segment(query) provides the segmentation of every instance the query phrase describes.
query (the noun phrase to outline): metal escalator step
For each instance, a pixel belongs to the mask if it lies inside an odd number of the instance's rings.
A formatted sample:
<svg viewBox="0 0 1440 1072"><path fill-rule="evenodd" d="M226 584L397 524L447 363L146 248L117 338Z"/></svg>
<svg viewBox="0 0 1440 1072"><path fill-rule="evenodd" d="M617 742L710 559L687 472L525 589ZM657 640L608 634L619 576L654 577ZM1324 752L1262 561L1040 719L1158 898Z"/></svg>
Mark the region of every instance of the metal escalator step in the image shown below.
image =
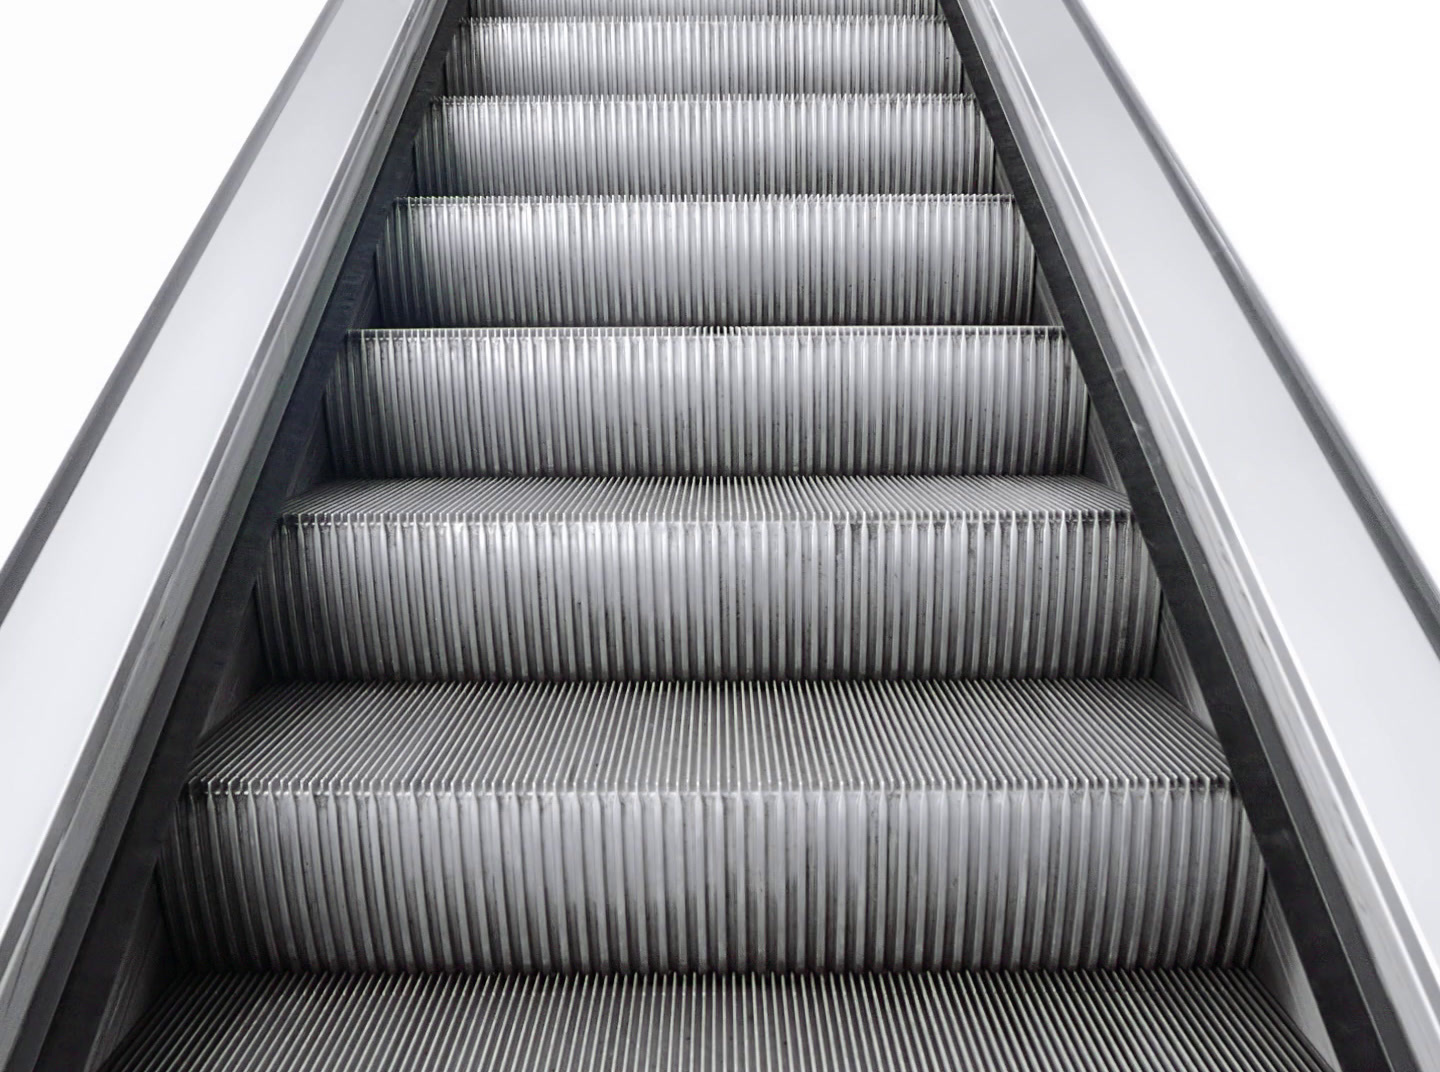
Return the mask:
<svg viewBox="0 0 1440 1072"><path fill-rule="evenodd" d="M446 98L434 106L416 146L418 192L427 195L506 195L939 194L1000 192L993 145L973 98L933 96L887 96Z"/></svg>
<svg viewBox="0 0 1440 1072"><path fill-rule="evenodd" d="M1176 703L1149 682L864 682L286 686L263 694L206 744L193 769L160 874L172 930L193 963L223 970L642 971L996 967L1152 967L1245 965L1262 901L1260 861L1215 740Z"/></svg>
<svg viewBox="0 0 1440 1072"><path fill-rule="evenodd" d="M837 16L891 16L934 17L939 9L936 0L470 0L470 15L477 18L550 18L742 16L755 17Z"/></svg>
<svg viewBox="0 0 1440 1072"><path fill-rule="evenodd" d="M282 514L259 585L260 622L273 669L283 677L441 679L637 679L966 676L1136 676L1148 671L1155 643L1159 592L1146 552L1123 497L1085 478L997 477L810 477L804 478L496 478L338 483L291 502Z"/></svg>
<svg viewBox="0 0 1440 1072"><path fill-rule="evenodd" d="M447 60L446 89L452 95L484 95L764 93L957 93L962 90L961 61L942 18L820 16L816 17L663 17L572 19L563 18L473 19L462 24Z"/></svg>
<svg viewBox="0 0 1440 1072"><path fill-rule="evenodd" d="M1241 970L1131 973L918 973L672 976L360 975L239 974L192 977L177 985L112 1065L112 1072L276 1072L322 1068L339 1072L514 1072L544 1069L592 1069L610 1072L835 1072L931 1072L1074 1072L1323 1072L1324 1067L1252 977Z"/></svg>
<svg viewBox="0 0 1440 1072"><path fill-rule="evenodd" d="M328 426L338 471L341 476L383 478L551 475L1068 474L1080 472L1086 435L1087 394L1062 331L1049 328L928 328L582 329L450 329L364 332L351 336L327 395Z"/></svg>
<svg viewBox="0 0 1440 1072"><path fill-rule="evenodd" d="M997 195L641 199L414 198L400 202L390 219L378 258L381 305L388 325L396 327L674 325L1024 324L1031 320L1035 255L1013 199Z"/></svg>

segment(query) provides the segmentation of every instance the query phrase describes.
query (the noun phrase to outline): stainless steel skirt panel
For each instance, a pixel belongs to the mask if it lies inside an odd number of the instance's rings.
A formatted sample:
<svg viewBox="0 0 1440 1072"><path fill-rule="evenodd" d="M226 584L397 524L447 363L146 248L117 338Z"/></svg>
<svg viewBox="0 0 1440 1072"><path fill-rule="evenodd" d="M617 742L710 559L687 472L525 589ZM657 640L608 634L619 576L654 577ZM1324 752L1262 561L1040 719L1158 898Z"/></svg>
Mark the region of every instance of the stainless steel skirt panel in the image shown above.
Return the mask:
<svg viewBox="0 0 1440 1072"><path fill-rule="evenodd" d="M674 325L1024 324L1030 321L1035 273L1035 254L1013 200L999 195L699 199L591 199L423 198L401 201L391 218L378 257L381 304L388 325L396 327Z"/></svg>
<svg viewBox="0 0 1440 1072"><path fill-rule="evenodd" d="M446 89L452 95L521 95L863 93L961 93L961 63L944 21L939 17L723 17L470 20L462 24L446 63Z"/></svg>
<svg viewBox="0 0 1440 1072"><path fill-rule="evenodd" d="M954 194L1000 192L993 145L974 99L958 96L852 96L448 98L435 104L416 142L418 193L430 195Z"/></svg>
<svg viewBox="0 0 1440 1072"><path fill-rule="evenodd" d="M990 967L1153 967L1246 964L1261 902L1260 864L1215 742L1155 686L1131 682L802 683L795 684L311 685L273 690L228 724L200 755L160 869L173 932L195 964L215 969L629 971Z"/></svg>
<svg viewBox="0 0 1440 1072"><path fill-rule="evenodd" d="M327 395L328 427L337 468L342 476L385 478L529 475L1074 474L1084 464L1087 395L1063 332L1045 328L781 328L775 329L477 329L369 332L351 336Z"/></svg>
<svg viewBox="0 0 1440 1072"><path fill-rule="evenodd" d="M1323 1072L1324 1067L1249 973L1235 971L1060 973L1003 972L625 976L403 975L218 975L182 982L113 1066L114 1072L286 1072L321 1068L338 1072L531 1072L542 1069L594 1069L609 1072L934 1072L1073 1072L1077 1069L1136 1072Z"/></svg>
<svg viewBox="0 0 1440 1072"><path fill-rule="evenodd" d="M1154 648L1160 596L1144 546L1121 497L1083 478L817 477L757 479L536 478L359 482L332 485L286 508L258 587L261 626L273 670L284 678L641 679L971 676L1130 676L1148 671Z"/></svg>

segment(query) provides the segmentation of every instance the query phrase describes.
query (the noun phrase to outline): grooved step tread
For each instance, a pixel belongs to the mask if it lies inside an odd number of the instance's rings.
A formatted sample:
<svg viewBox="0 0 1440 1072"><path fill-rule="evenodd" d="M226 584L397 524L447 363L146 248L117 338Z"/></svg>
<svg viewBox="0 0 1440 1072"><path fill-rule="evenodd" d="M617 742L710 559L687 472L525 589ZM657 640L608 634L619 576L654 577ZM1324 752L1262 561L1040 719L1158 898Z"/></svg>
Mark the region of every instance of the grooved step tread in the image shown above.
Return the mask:
<svg viewBox="0 0 1440 1072"><path fill-rule="evenodd" d="M944 1069L984 1072L1070 1072L1078 1068L1123 1072L1316 1072L1325 1069L1250 976L1240 972L1155 972L1063 975L1015 973L528 977L473 975L222 975L189 979L177 985L111 1066L112 1072L277 1072L318 1067L343 1072L461 1072L578 1069L644 1072L865 1070L903 1072Z"/></svg>
<svg viewBox="0 0 1440 1072"><path fill-rule="evenodd" d="M937 519L1062 518L1129 518L1129 504L1122 494L1085 477L848 476L805 477L501 478L353 481L329 483L286 504L280 523L302 525L346 520L603 522L660 523L837 521L875 523Z"/></svg>
<svg viewBox="0 0 1440 1072"><path fill-rule="evenodd" d="M945 194L1000 192L993 145L974 99L957 95L448 98L434 104L416 145L418 193L434 195Z"/></svg>
<svg viewBox="0 0 1440 1072"><path fill-rule="evenodd" d="M318 685L269 691L207 742L195 767L160 875L173 931L196 963L212 967L386 970L633 970L1237 965L1248 961L1262 892L1258 858L1215 742L1155 685L1135 682L776 683L772 684L478 685Z"/></svg>
<svg viewBox="0 0 1440 1072"><path fill-rule="evenodd" d="M1144 681L994 681L698 683L312 683L271 687L206 741L191 770L192 793L278 791L286 787L355 791L454 792L690 792L713 793L938 789L1110 788L1121 786L1229 791L1229 775L1215 739L1158 686Z"/></svg>
<svg viewBox="0 0 1440 1072"><path fill-rule="evenodd" d="M571 18L624 17L731 16L756 17L831 16L898 16L933 17L938 9L935 0L470 0L470 15L477 18Z"/></svg>
<svg viewBox="0 0 1440 1072"><path fill-rule="evenodd" d="M1064 335L1054 328L905 328L609 329L457 329L377 331L352 334L326 397L332 450L340 476L396 478L495 476L902 474L1073 474L1081 470L1089 400Z"/></svg>

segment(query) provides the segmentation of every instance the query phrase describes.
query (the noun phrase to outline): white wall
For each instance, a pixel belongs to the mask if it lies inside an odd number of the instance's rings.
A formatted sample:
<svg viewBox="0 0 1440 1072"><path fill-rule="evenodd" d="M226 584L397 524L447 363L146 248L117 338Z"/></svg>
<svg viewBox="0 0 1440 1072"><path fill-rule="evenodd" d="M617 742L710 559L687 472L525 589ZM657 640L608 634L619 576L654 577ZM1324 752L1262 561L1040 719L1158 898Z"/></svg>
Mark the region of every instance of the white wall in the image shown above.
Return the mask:
<svg viewBox="0 0 1440 1072"><path fill-rule="evenodd" d="M1430 315L1436 294L1440 201L1435 195L1433 50L1440 28L1435 6L1412 0L1376 0L1364 5L1292 0L1208 0L1204 4L1137 0L1088 0L1104 32L1292 336L1417 547L1440 576L1440 495L1435 494L1440 360ZM0 557L7 553L157 288L321 7L320 0L256 0L240 6L180 0L80 1L73 5L12 4L0 18L6 47L0 77L3 129L15 154L0 171L6 213L0 280Z"/></svg>

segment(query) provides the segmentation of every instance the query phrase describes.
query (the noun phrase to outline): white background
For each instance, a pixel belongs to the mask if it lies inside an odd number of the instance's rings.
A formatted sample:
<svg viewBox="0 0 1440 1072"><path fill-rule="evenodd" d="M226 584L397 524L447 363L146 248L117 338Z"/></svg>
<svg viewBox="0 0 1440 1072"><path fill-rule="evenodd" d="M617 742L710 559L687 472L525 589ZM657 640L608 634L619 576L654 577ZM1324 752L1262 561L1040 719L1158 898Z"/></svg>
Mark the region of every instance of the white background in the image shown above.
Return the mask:
<svg viewBox="0 0 1440 1072"><path fill-rule="evenodd" d="M1435 57L1440 34L1440 8L1427 0L1379 0L1341 4L1331 0L1085 0L1106 38L1288 333L1433 578L1440 578L1440 340L1434 316L1440 285L1440 120ZM1324 539L1324 533L1296 533L1296 539Z"/></svg>
<svg viewBox="0 0 1440 1072"><path fill-rule="evenodd" d="M1440 34L1436 5L1415 0L1375 0L1363 5L1310 0L1088 0L1098 23L1287 329L1432 573L1440 577L1440 500L1436 476L1440 368L1432 310L1440 276L1440 201L1436 189L1434 45ZM0 558L7 554L161 282L321 8L320 0L253 0L241 5L176 0L80 1L69 5L11 4L1 18L0 104L7 155L0 177L5 215L0 272Z"/></svg>
<svg viewBox="0 0 1440 1072"><path fill-rule="evenodd" d="M0 561L9 553L133 333L324 5L322 0L249 0L241 4L191 0L79 0L73 3L15 0L0 11L0 133L6 156L0 174L4 223L0 235Z"/></svg>

